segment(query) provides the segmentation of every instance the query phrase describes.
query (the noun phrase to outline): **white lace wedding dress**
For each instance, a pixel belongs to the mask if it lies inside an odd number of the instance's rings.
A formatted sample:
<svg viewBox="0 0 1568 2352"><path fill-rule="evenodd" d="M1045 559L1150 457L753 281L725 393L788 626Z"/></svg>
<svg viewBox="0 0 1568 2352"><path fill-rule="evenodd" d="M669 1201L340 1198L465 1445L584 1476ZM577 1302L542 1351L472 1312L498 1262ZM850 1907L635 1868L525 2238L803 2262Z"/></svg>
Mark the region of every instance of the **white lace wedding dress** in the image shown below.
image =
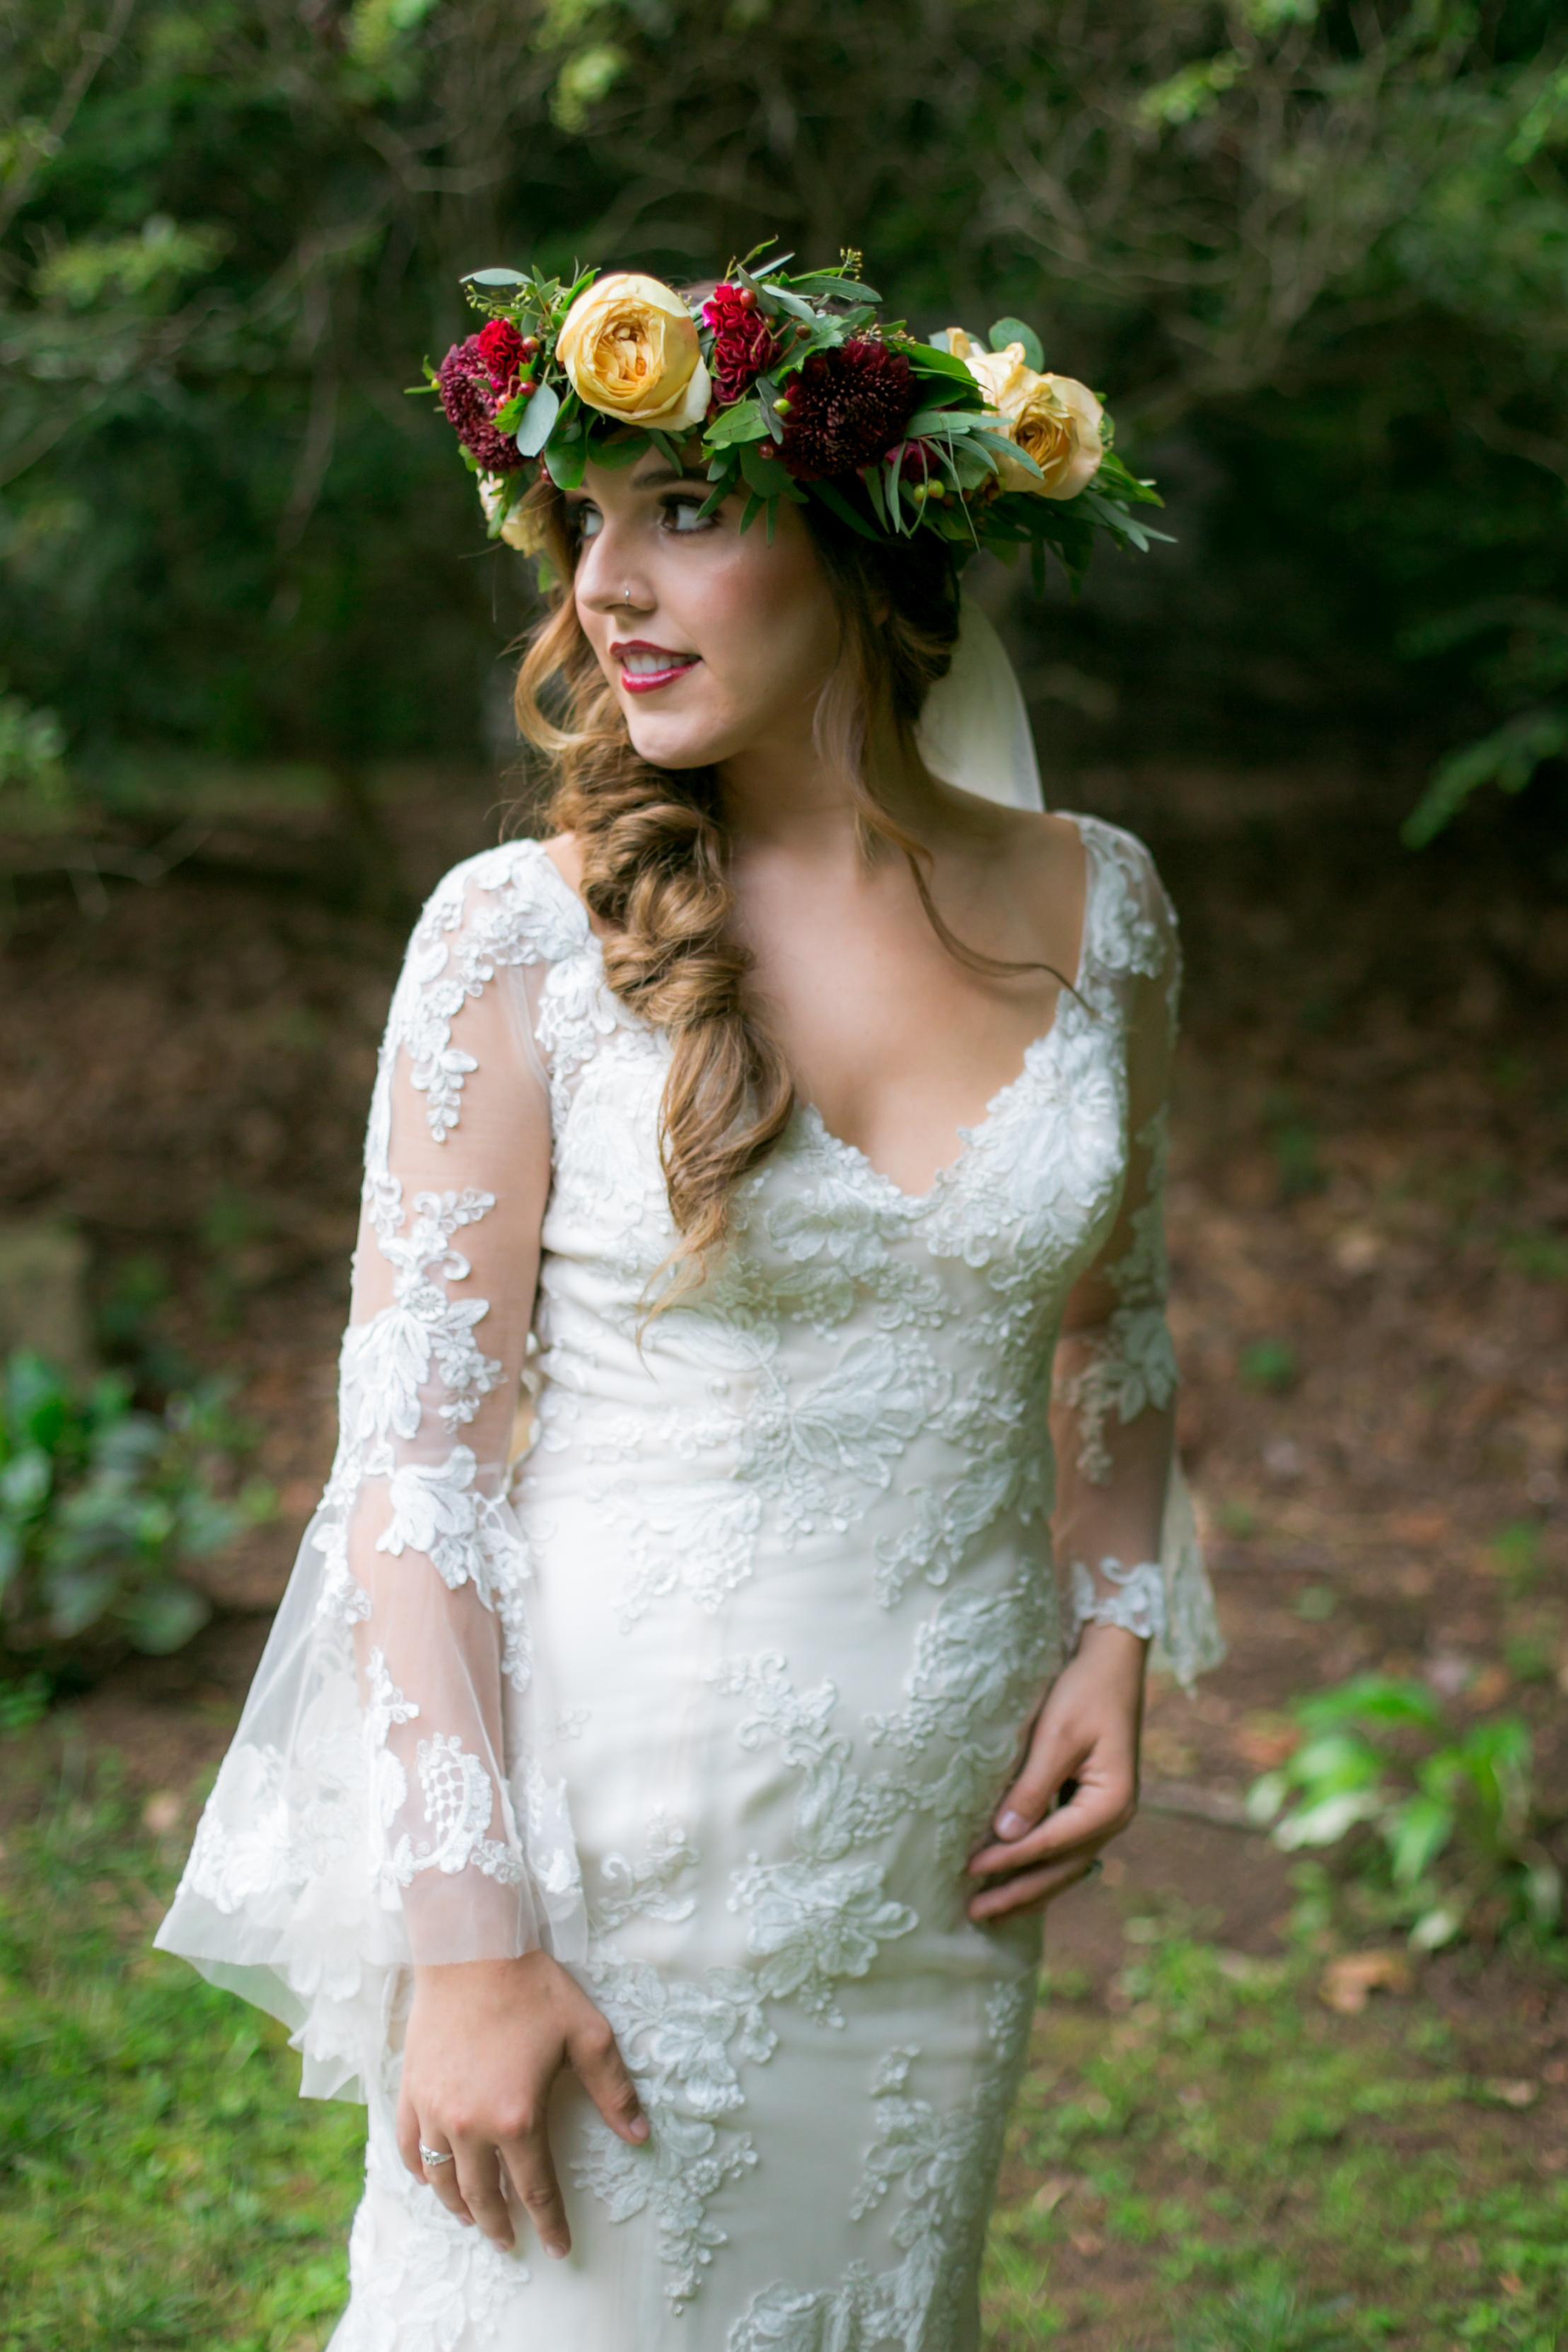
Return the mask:
<svg viewBox="0 0 1568 2352"><path fill-rule="evenodd" d="M1218 1654L1210 1602L1170 1444L1176 1370L1164 1318L1160 1180L1177 956L1170 912L1145 852L1124 833L1083 817L1090 888L1079 987L925 1195L909 1197L806 1108L739 1198L736 1246L706 1290L639 1331L639 1300L674 1241L655 1142L668 1045L611 996L582 905L537 843L502 845L450 874L421 919L395 997L374 1100L336 1465L160 1941L295 2026L308 2092L369 2099L369 2167L337 2352L962 2352L976 2342L977 2264L1034 1995L1040 1924L969 1925L963 1865L1007 1780L1029 1717L1087 1617L1155 1634L1184 1679ZM567 2079L553 2118L575 2245L567 2262L495 2251L402 2169L390 2130L411 1960L509 1956L542 1941L576 1969L614 2025L654 2127L645 2148L620 2143ZM522 1382L538 1401L535 1442L507 1467Z"/></svg>

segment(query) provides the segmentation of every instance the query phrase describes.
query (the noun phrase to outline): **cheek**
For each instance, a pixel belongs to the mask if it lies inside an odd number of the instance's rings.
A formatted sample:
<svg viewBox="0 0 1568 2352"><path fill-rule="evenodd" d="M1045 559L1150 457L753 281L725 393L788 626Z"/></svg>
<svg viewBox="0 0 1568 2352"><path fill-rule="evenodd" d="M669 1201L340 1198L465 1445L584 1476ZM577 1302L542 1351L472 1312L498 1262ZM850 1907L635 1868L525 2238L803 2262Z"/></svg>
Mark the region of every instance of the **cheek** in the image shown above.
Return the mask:
<svg viewBox="0 0 1568 2352"><path fill-rule="evenodd" d="M703 583L700 646L716 677L744 689L748 701L791 698L817 688L836 659L838 633L833 605L810 543L781 539L769 550L760 520L744 539L732 541Z"/></svg>

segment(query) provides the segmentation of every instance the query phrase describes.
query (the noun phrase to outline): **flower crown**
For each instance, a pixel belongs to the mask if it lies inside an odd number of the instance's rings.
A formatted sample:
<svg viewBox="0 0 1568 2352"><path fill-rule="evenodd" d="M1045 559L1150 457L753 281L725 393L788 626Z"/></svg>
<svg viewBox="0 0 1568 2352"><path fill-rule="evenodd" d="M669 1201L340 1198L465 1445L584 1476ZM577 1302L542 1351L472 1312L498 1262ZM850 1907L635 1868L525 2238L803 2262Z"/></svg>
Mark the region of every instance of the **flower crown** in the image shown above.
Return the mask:
<svg viewBox="0 0 1568 2352"><path fill-rule="evenodd" d="M983 545L1013 561L1027 544L1040 588L1051 549L1078 584L1100 533L1137 551L1157 537L1133 510L1161 500L1113 455L1111 422L1096 396L1075 380L1046 373L1040 339L1019 320L998 320L985 345L956 327L923 343L900 322L878 322L879 294L860 280L861 256L846 252L836 268L789 277L787 255L761 263L754 252L698 305L649 276L585 272L570 287L530 269L482 268L462 281L488 323L424 371L476 477L491 534L533 555L542 551L537 519L520 504L541 466L559 488L580 487L587 464L626 466L654 446L677 467L695 436L712 488L701 512L744 493L741 531L763 516L771 539L779 502L817 499L862 536L879 541L936 530L959 558Z"/></svg>

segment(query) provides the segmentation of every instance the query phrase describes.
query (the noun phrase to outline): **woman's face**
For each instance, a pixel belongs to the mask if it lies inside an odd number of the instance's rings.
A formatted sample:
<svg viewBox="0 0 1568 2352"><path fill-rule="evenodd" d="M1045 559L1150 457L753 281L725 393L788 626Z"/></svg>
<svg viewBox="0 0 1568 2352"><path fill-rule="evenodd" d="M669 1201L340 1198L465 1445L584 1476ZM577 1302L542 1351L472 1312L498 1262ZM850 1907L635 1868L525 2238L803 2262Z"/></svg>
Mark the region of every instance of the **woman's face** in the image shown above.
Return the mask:
<svg viewBox="0 0 1568 2352"><path fill-rule="evenodd" d="M739 530L740 500L730 499L712 518L698 520L710 486L700 473L677 473L653 449L629 468L588 467L583 489L567 494L568 521L579 551L573 588L579 621L621 703L633 746L651 763L674 771L720 763L771 740L809 740L819 693L838 660L839 624L830 589L799 508L780 499L772 545L761 517L743 537Z"/></svg>

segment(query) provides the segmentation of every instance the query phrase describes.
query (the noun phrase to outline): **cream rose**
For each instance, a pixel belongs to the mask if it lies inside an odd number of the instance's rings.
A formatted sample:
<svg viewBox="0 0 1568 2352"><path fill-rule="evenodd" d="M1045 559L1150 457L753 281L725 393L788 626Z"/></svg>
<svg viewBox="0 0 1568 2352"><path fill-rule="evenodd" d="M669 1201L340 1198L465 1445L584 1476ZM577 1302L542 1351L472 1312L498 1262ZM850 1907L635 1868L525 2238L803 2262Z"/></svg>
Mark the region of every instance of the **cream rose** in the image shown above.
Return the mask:
<svg viewBox="0 0 1568 2352"><path fill-rule="evenodd" d="M499 523L498 535L504 543L528 557L534 557L543 551L546 543L543 532L535 516L520 500ZM500 511L504 491L504 478L482 473L478 478L478 490L486 522L493 527Z"/></svg>
<svg viewBox="0 0 1568 2352"><path fill-rule="evenodd" d="M696 324L681 296L658 281L638 274L616 273L599 281L576 299L560 331L555 352L574 391L587 406L626 424L683 430L702 422L710 400L709 373L701 357Z"/></svg>
<svg viewBox="0 0 1568 2352"><path fill-rule="evenodd" d="M1014 342L999 352L978 346L961 328L949 330L948 345L954 355L963 359L1003 422L1002 430L1040 469L1041 480L1004 457L999 461L1002 488L1067 501L1079 494L1096 472L1104 454L1102 432L1103 408L1092 394L1074 379L1036 373L1026 364L1023 345Z"/></svg>

